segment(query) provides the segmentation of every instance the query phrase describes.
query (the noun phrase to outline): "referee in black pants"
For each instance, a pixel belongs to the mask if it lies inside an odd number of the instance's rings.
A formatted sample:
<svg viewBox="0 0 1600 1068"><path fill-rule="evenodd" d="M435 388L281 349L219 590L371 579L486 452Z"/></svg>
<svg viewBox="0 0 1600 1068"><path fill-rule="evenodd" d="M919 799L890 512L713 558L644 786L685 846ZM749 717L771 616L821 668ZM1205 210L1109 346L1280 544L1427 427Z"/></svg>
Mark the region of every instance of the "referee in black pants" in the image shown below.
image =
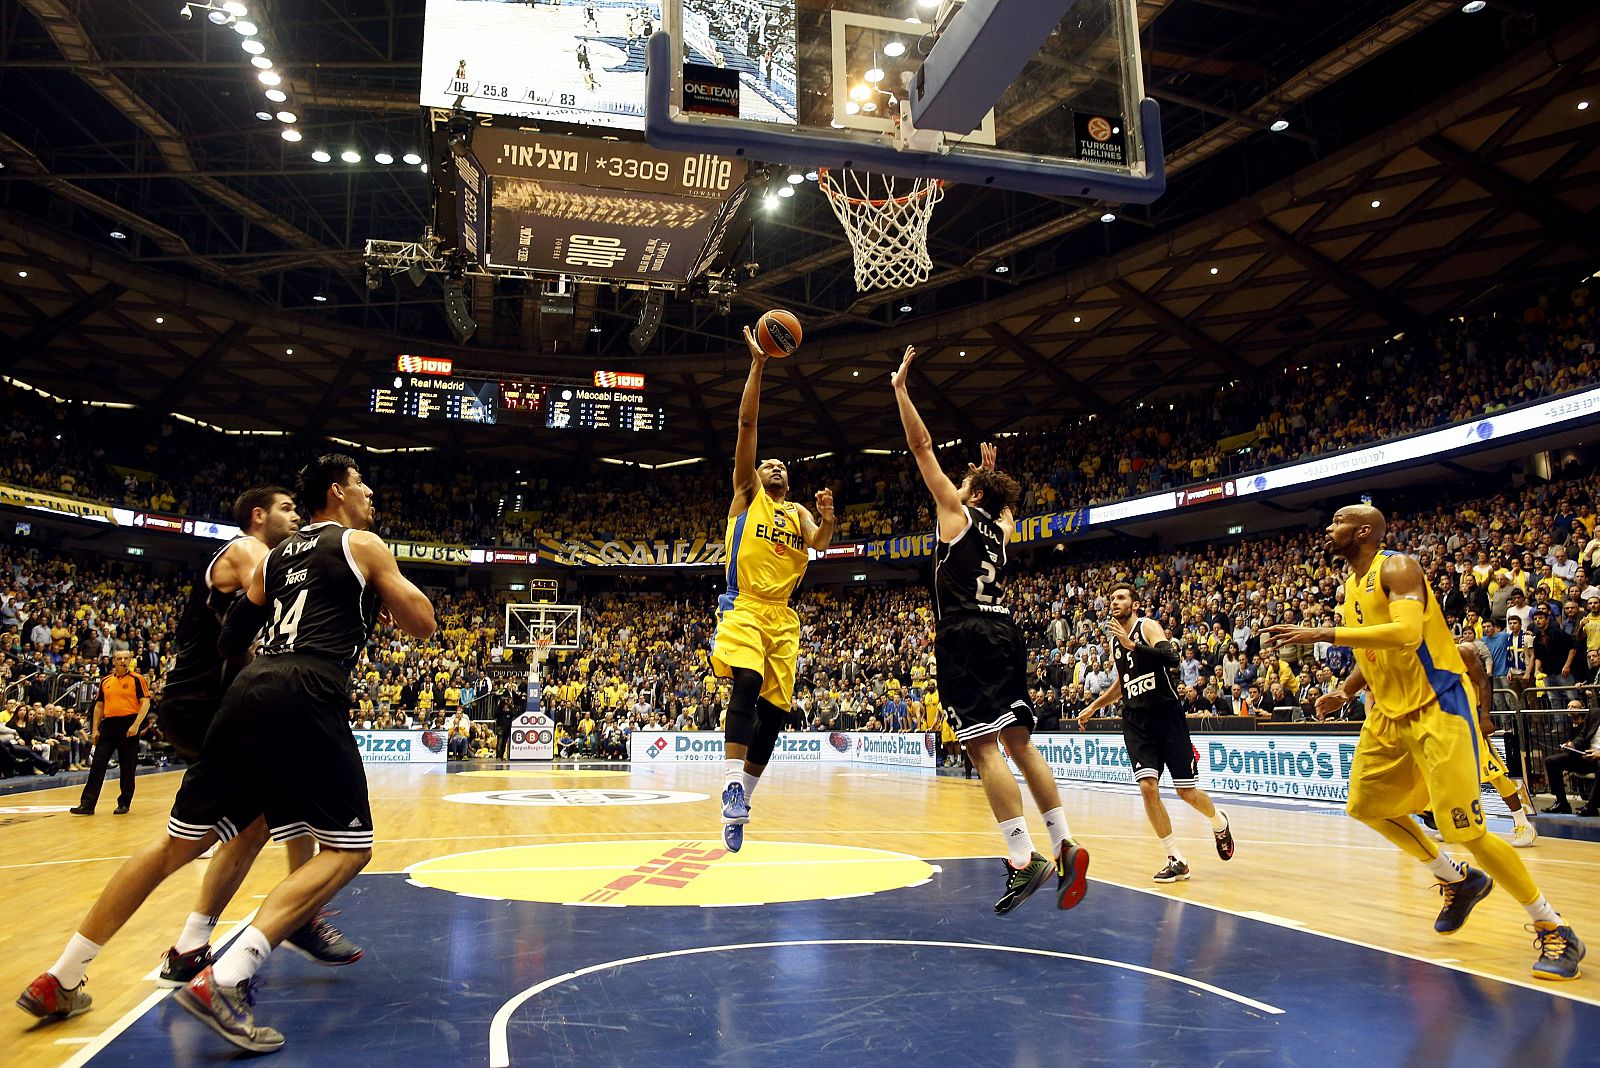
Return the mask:
<svg viewBox="0 0 1600 1068"><path fill-rule="evenodd" d="M69 810L75 815L90 815L94 813L112 754L117 753L120 767L120 791L115 814L126 814L130 809L135 787L139 734L151 705L149 690L142 676L131 670L133 654L124 650L113 655L113 673L101 680L93 713L93 750L89 775L79 805Z"/></svg>

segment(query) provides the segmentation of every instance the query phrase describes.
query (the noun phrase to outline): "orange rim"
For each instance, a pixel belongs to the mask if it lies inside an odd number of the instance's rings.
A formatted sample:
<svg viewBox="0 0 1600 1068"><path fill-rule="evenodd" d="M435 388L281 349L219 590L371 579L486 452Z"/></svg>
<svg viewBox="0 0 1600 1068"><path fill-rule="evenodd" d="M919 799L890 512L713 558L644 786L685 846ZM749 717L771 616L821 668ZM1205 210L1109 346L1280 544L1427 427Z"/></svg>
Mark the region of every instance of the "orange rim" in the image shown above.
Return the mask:
<svg viewBox="0 0 1600 1068"><path fill-rule="evenodd" d="M819 185L830 199L837 199L853 205L865 204L877 208L890 203L903 204L929 196L937 188L942 188L944 182L941 178L928 180L929 184L918 190L903 196L880 198L870 198L852 197L844 192L831 177L829 168L818 168ZM823 185L823 179L827 179L827 183Z"/></svg>

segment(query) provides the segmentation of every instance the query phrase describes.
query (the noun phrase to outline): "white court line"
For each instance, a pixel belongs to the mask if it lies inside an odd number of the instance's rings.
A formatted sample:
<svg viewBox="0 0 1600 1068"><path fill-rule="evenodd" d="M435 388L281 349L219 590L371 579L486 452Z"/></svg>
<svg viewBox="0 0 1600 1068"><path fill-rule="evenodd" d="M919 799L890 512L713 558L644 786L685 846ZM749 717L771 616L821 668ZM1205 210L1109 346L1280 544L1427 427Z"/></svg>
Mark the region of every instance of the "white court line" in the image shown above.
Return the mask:
<svg viewBox="0 0 1600 1068"><path fill-rule="evenodd" d="M563 983L600 971L657 960L725 951L813 946L906 946L988 951L1047 957L1101 965L1165 979L1222 997L1263 1013L1280 1016L1284 1010L1196 979L1161 970L1109 959L1042 949L963 942L887 939L821 939L811 940L745 943L683 949L643 955L595 964L554 977L523 991L502 1005L491 1022L489 1040L491 1068L510 1068L507 1030L511 1015L527 1001L538 994Z"/></svg>
<svg viewBox="0 0 1600 1068"><path fill-rule="evenodd" d="M141 1002L92 1039L77 1053L63 1064L60 1068L81 1068L148 1012L177 990L158 988L145 997ZM252 910L249 914L234 924L227 934L217 945L218 955L256 917L256 910Z"/></svg>
<svg viewBox="0 0 1600 1068"><path fill-rule="evenodd" d="M1569 983L1517 979L1488 972L1449 958L1431 958L1334 934L1266 913L1241 912L1222 906L1167 894L1157 889L1125 884L1103 879L1094 879L1100 882L1160 898L1275 925L1371 950L1465 973L1494 982L1515 986L1600 1007L1600 997L1589 997L1571 992Z"/></svg>
<svg viewBox="0 0 1600 1068"><path fill-rule="evenodd" d="M24 869L29 868L60 865L117 861L126 861L130 856L117 856L115 857L98 857L51 861L0 865L0 870Z"/></svg>

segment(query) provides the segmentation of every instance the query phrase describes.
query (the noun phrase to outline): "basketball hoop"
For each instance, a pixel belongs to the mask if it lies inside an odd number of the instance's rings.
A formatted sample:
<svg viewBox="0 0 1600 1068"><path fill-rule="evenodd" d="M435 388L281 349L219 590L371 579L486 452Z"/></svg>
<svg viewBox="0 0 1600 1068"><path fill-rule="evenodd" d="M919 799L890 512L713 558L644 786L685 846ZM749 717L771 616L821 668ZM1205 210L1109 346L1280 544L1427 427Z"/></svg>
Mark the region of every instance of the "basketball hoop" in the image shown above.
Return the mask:
<svg viewBox="0 0 1600 1068"><path fill-rule="evenodd" d="M532 651L535 662L542 663L548 659L555 640L553 635L533 637Z"/></svg>
<svg viewBox="0 0 1600 1068"><path fill-rule="evenodd" d="M848 169L839 172L843 181L827 168L818 169L818 183L848 237L854 254L855 282L859 292L875 288L893 289L907 288L927 281L933 265L928 250L928 231L933 206L944 196L942 180L922 178L907 180Z"/></svg>

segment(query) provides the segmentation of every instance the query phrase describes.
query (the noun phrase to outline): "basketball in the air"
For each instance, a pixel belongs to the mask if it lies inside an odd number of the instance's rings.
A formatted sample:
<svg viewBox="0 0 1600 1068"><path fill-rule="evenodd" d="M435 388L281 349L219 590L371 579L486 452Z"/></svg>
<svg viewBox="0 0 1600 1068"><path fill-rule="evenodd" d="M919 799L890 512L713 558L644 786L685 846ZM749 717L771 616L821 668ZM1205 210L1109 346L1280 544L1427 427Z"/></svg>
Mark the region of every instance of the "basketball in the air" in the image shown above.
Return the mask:
<svg viewBox="0 0 1600 1068"><path fill-rule="evenodd" d="M801 344L803 333L799 320L790 312L783 310L768 310L758 320L756 331L757 344L770 357L782 358L788 356Z"/></svg>

